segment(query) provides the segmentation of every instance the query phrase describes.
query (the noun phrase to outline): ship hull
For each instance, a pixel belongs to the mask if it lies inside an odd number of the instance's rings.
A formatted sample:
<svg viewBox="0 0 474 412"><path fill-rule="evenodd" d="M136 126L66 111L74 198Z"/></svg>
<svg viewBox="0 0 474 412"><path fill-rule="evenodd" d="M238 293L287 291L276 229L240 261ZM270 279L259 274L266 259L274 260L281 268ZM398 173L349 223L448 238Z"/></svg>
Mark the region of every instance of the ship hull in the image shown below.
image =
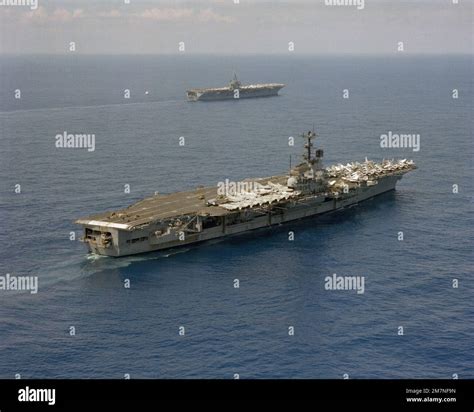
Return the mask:
<svg viewBox="0 0 474 412"><path fill-rule="evenodd" d="M194 90L188 91L187 94L188 100L193 102L198 101L208 101L231 100L237 100L247 98L269 97L278 95L279 91L283 86L277 86L273 87L265 87L248 89L244 88L239 89L238 95L234 90L230 89L220 90L216 91L212 90L207 91L203 90L202 91Z"/></svg>
<svg viewBox="0 0 474 412"><path fill-rule="evenodd" d="M240 224L227 225L225 220L218 226L203 230L198 233L187 234L183 239L160 237L153 237L148 228L136 230L132 232L115 228L108 228L114 241L113 246L105 248L93 243L87 243L91 253L116 257L145 253L183 246L218 238L245 233L254 230L281 224L338 210L355 205L366 200L395 189L397 181L402 178L401 173L380 178L375 186L364 186L335 198L328 198L322 195L310 197L297 201L276 213L269 213ZM132 243L132 238L137 241Z"/></svg>

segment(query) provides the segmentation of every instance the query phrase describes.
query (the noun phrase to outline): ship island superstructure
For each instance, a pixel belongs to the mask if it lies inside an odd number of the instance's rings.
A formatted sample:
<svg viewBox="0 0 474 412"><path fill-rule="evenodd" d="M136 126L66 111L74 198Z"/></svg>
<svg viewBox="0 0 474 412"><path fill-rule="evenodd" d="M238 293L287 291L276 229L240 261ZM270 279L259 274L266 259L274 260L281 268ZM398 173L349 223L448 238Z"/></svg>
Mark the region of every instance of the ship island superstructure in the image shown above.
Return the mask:
<svg viewBox="0 0 474 412"><path fill-rule="evenodd" d="M124 209L95 215L77 220L76 223L84 227L84 235L81 240L87 244L89 251L95 254L118 257L172 248L259 229L342 209L394 189L404 174L417 168L412 160L384 160L378 163L369 161L339 164L324 168L323 163L323 149L313 149L314 130L302 135L306 140L303 161L291 169L288 174L245 180L238 190L222 190L222 186L200 187L194 190L167 194L157 194L136 203Z"/></svg>
<svg viewBox="0 0 474 412"><path fill-rule="evenodd" d="M226 87L212 88L195 88L186 91L188 100L191 101L208 101L215 100L238 99L245 98L266 97L278 95L279 90L286 86L284 85L286 84L276 83L242 85L238 78L234 72L234 77Z"/></svg>

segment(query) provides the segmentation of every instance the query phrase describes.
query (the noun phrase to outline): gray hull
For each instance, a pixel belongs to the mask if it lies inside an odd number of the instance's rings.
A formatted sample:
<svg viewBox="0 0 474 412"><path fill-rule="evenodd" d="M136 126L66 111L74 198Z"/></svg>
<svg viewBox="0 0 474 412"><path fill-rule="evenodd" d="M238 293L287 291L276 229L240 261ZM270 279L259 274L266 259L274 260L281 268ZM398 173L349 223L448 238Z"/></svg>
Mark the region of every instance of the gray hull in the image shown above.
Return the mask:
<svg viewBox="0 0 474 412"><path fill-rule="evenodd" d="M230 100L237 100L247 98L254 98L276 96L280 89L284 86L278 87L267 87L253 88L249 89L243 88L239 89L238 96L234 90L229 89L225 90L215 90L189 91L187 92L187 96L189 101L207 101Z"/></svg>
<svg viewBox="0 0 474 412"><path fill-rule="evenodd" d="M113 239L113 246L105 248L93 243L88 243L90 252L98 254L118 257L167 249L232 235L240 234L253 230L272 226L334 211L351 206L381 194L395 189L397 181L402 178L402 174L385 176L379 179L377 185L361 187L346 194L342 194L336 198L329 198L322 195L310 196L287 205L285 209L278 212L274 212L253 218L245 223L233 224L227 224L225 217L220 224L211 228L204 228L196 233L188 233L181 239L177 233L172 233L168 236L154 236L154 227L149 227L131 231L114 228L109 229Z"/></svg>

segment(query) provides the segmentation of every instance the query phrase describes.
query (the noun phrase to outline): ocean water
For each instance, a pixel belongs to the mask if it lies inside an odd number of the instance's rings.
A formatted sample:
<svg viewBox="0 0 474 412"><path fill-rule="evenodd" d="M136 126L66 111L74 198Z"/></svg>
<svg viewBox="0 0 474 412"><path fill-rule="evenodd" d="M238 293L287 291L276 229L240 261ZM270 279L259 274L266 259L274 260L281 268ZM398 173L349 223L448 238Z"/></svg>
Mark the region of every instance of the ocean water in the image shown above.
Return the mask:
<svg viewBox="0 0 474 412"><path fill-rule="evenodd" d="M465 56L376 57L114 56L4 56L0 58L0 202L1 223L0 275L39 276L39 293L0 291L0 378L107 378L211 378L330 378L449 378L474 378L474 305L472 203L472 60ZM223 181L275 174L287 171L290 153L295 161L302 146L288 147L288 139L314 127L320 136L316 142L325 149L325 163L388 158L413 158L419 169L400 180L396 190L354 208L238 237L175 250L116 259L88 255L82 243L69 240L70 232L81 233L73 220L97 212L122 207L157 191L170 192ZM286 82L280 97L236 101L186 103L185 88L225 85L235 69L243 82ZM96 134L95 151L55 148L55 135L62 132ZM388 132L421 134L421 150L380 148L380 135ZM365 276L365 293L325 290L325 277L335 273L342 276ZM131 99L123 99L124 88L131 90ZM459 89L459 99L452 99L452 89ZM290 229L296 234L293 242L287 241ZM349 99L342 99L343 88L349 90ZM15 89L21 89L21 99L14 99ZM185 146L178 146L179 136L185 136ZM459 288L452 288L453 279L459 279ZM185 326L185 337L178 334L180 326ZM21 184L21 194L15 193L15 184ZM129 289L123 288L126 278L132 283ZM399 231L404 233L404 241L396 239ZM124 193L125 184L130 184L131 193ZM68 334L73 325L77 335Z"/></svg>

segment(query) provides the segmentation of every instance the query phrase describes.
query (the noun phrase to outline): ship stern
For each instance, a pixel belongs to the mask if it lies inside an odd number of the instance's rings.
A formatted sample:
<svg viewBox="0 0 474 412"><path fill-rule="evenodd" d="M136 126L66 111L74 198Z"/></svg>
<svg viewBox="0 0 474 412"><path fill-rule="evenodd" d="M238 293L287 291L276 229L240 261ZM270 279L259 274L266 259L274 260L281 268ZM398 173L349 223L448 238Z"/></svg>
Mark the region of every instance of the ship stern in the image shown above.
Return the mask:
<svg viewBox="0 0 474 412"><path fill-rule="evenodd" d="M116 257L121 256L120 249L120 235L124 228L113 227L114 224L106 222L87 221L83 220L78 220L74 223L81 225L83 228L83 235L80 239L86 246L89 252L96 255L111 256Z"/></svg>

